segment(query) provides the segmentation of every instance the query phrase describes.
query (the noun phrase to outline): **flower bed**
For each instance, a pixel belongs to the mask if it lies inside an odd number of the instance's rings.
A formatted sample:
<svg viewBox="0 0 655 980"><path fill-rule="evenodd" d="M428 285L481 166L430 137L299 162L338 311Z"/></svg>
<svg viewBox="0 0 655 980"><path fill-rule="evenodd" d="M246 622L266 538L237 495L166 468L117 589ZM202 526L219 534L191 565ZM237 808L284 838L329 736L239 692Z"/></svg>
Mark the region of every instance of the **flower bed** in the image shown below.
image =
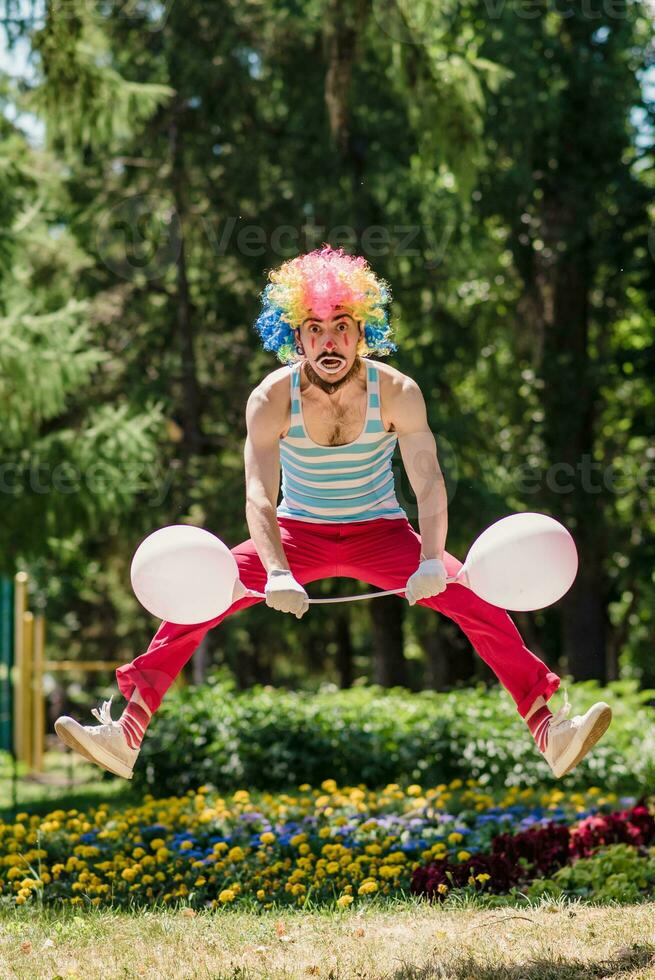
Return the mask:
<svg viewBox="0 0 655 980"><path fill-rule="evenodd" d="M183 796L157 800L147 796L143 803L113 813L106 804L86 812L56 810L44 817L18 814L13 823L0 823L0 902L11 906L36 902L102 906L142 906L157 903L215 907L238 903L269 909L273 904L304 905L307 901L344 907L380 895L419 893L440 898L459 886L483 892L502 892L539 875L554 874L570 859L591 853L599 844L625 841L643 848L654 838L655 824L645 805L614 817L617 806L632 807L636 800L603 793L597 788L566 796L559 788L542 793L512 788L497 799L471 780L464 786L460 779L429 789L391 784L376 792L361 785L338 788L333 780L325 780L318 789L303 783L294 793L251 795L243 789L225 799L206 787Z"/></svg>

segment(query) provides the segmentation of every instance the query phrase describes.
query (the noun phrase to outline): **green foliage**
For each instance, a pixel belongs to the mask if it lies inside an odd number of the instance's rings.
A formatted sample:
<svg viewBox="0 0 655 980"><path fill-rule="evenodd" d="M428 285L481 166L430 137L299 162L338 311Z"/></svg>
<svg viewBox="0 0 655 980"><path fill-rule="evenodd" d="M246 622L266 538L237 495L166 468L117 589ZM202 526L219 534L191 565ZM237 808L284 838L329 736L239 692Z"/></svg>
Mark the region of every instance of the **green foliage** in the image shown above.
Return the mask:
<svg viewBox="0 0 655 980"><path fill-rule="evenodd" d="M32 40L34 50L40 58L44 81L24 98L25 109L35 111L49 120L48 135L51 142L60 140L63 153L71 157L76 156L81 145L102 152L119 146L134 135L159 106L176 93L168 86L139 84L122 78L112 65L109 40L89 5L82 0L69 0L65 5L49 4L44 26L34 33Z"/></svg>
<svg viewBox="0 0 655 980"><path fill-rule="evenodd" d="M169 694L154 718L134 777L161 792L180 792L207 782L221 788L275 789L305 782L315 785L330 777L339 783L378 786L397 780L414 780L426 786L469 777L491 787L537 786L553 777L507 694L498 688L412 694L401 689L357 688L345 691L324 690L315 695L259 687L237 694L228 683L218 682ZM634 683L617 681L605 690L590 682L573 686L569 695L577 714L602 696L616 709L613 723L605 737L565 781L567 789L602 785L605 791L632 792L651 786L655 773L655 740L644 734L653 730L653 709L646 704L654 692L638 692Z"/></svg>
<svg viewBox="0 0 655 980"><path fill-rule="evenodd" d="M601 848L591 857L577 860L573 865L562 868L549 879L538 879L529 886L527 892L529 898L536 899L545 896L589 899L602 904L612 902L635 903L651 896L655 887L655 848L648 848L647 855L626 844L616 844Z"/></svg>
<svg viewBox="0 0 655 980"><path fill-rule="evenodd" d="M655 601L652 461L655 279L652 258L652 110L639 88L653 60L651 18L645 1L594 12L543 3L538 16L518 16L512 4L420 0L256 2L95 5L74 1L15 9L1 29L32 44L33 74L14 82L0 74L0 395L6 398L4 436L21 468L28 458L89 474L99 458L107 476L97 490L3 493L5 535L0 541L3 567L25 562L49 604L51 655L132 658L148 642L151 624L137 609L129 585L129 559L139 539L159 525L187 520L207 526L232 545L245 539L243 462L244 406L251 388L278 363L258 348L251 327L266 269L327 239L365 256L392 285L399 350L391 363L417 380L425 396L450 491L449 551L462 558L478 530L510 510L541 509L566 519L579 545L584 593L530 618L535 644L554 668L563 655L578 676L602 676L606 651L610 677L625 667L649 685L655 682L651 652ZM370 617L375 607L352 603L339 622L316 617L298 627L256 609L208 636L206 658L231 664L242 686L254 680L311 685L336 675L340 652L352 677L371 677ZM563 491L546 484L550 466L584 457L611 462L626 491ZM451 683L427 672L436 628L442 661L460 666L462 649L453 625L435 617L410 652L410 684ZM20 109L38 113L48 151L32 146L20 131ZM416 524L415 501L397 464L399 498ZM480 739L467 743L476 759L487 757ZM579 618L591 605L594 635ZM408 635L422 612L407 610ZM382 245L371 244L370 231L382 232Z"/></svg>

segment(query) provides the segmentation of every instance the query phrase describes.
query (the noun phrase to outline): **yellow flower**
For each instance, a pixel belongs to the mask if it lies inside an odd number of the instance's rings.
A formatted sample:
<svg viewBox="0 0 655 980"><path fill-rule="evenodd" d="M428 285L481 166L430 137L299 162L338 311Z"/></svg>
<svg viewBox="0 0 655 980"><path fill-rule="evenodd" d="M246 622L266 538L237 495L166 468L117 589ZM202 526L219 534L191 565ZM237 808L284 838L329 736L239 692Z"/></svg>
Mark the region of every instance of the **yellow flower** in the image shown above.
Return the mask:
<svg viewBox="0 0 655 980"><path fill-rule="evenodd" d="M420 796L422 792L422 787L416 784L413 784L407 787L406 794L410 796Z"/></svg>
<svg viewBox="0 0 655 980"><path fill-rule="evenodd" d="M378 891L378 884L374 881L369 880L362 883L358 889L358 894L362 895L374 893Z"/></svg>
<svg viewBox="0 0 655 980"><path fill-rule="evenodd" d="M152 850L156 851L164 847L165 847L165 840L158 838L154 838L150 843Z"/></svg>
<svg viewBox="0 0 655 980"><path fill-rule="evenodd" d="M320 784L322 789L330 793L335 793L337 789L337 785L334 779L326 779Z"/></svg>
<svg viewBox="0 0 655 980"><path fill-rule="evenodd" d="M195 886L200 887L206 883L206 878L202 876L201 876L197 878L195 882Z"/></svg>
<svg viewBox="0 0 655 980"><path fill-rule="evenodd" d="M458 860L463 861L467 861L471 856L469 852L465 850L463 850L458 852L457 856Z"/></svg>
<svg viewBox="0 0 655 980"><path fill-rule="evenodd" d="M230 849L227 856L229 860L234 861L240 861L244 859L245 855L243 850L240 846L236 846Z"/></svg>
<svg viewBox="0 0 655 980"><path fill-rule="evenodd" d="M249 792L245 790L237 790L233 795L232 800L237 803L248 803L250 798L249 796Z"/></svg>
<svg viewBox="0 0 655 980"><path fill-rule="evenodd" d="M476 876L478 881L483 884L487 881L490 880L490 875L486 873L481 873Z"/></svg>
<svg viewBox="0 0 655 980"><path fill-rule="evenodd" d="M451 832L448 837L448 842L453 845L462 841L464 836L458 832Z"/></svg>
<svg viewBox="0 0 655 980"><path fill-rule="evenodd" d="M451 781L450 786L449 788L454 789L458 789L462 787L463 783L461 779L458 778Z"/></svg>
<svg viewBox="0 0 655 980"><path fill-rule="evenodd" d="M443 883L438 885L437 889L439 893L444 894L448 893L448 886Z"/></svg>
<svg viewBox="0 0 655 980"><path fill-rule="evenodd" d="M311 849L309 845L306 843L302 843L301 845L300 843L298 850L301 855L305 855L309 853Z"/></svg>
<svg viewBox="0 0 655 980"><path fill-rule="evenodd" d="M265 897L265 892L262 888L256 891L256 896L259 900L263 900Z"/></svg>
<svg viewBox="0 0 655 980"><path fill-rule="evenodd" d="M339 862L334 861L330 861L327 865L326 869L329 874L335 874L340 870L340 866Z"/></svg>
<svg viewBox="0 0 655 980"><path fill-rule="evenodd" d="M213 852L218 855L223 853L228 850L228 844L223 841L216 843L213 847Z"/></svg>
<svg viewBox="0 0 655 980"><path fill-rule="evenodd" d="M331 835L331 831L330 827L326 826L321 828L318 833L319 838L325 839Z"/></svg>
<svg viewBox="0 0 655 980"><path fill-rule="evenodd" d="M121 877L125 880L129 882L133 881L136 876L136 872L134 868L125 868L121 873Z"/></svg>
<svg viewBox="0 0 655 980"><path fill-rule="evenodd" d="M386 855L385 861L387 864L392 863L405 863L407 859L406 854L401 851L393 851Z"/></svg>
<svg viewBox="0 0 655 980"><path fill-rule="evenodd" d="M349 906L354 901L353 896L349 894L344 894L339 897L336 902L337 906L343 908Z"/></svg>
<svg viewBox="0 0 655 980"><path fill-rule="evenodd" d="M387 879L394 877L398 874L398 870L396 867L385 865L383 865L379 868L378 873L382 878Z"/></svg>
<svg viewBox="0 0 655 980"><path fill-rule="evenodd" d="M270 832L265 832L261 834L260 839L261 843L266 845L274 843L276 839L276 835Z"/></svg>
<svg viewBox="0 0 655 980"><path fill-rule="evenodd" d="M228 888L221 891L219 895L219 901L225 904L233 901L235 897L235 893L232 889Z"/></svg>
<svg viewBox="0 0 655 980"><path fill-rule="evenodd" d="M193 842L189 840L185 840L181 842L180 846L180 850L189 850L193 848Z"/></svg>
<svg viewBox="0 0 655 980"><path fill-rule="evenodd" d="M297 834L290 838L290 844L293 846L297 846L301 844L307 840L307 836L304 832L303 833Z"/></svg>

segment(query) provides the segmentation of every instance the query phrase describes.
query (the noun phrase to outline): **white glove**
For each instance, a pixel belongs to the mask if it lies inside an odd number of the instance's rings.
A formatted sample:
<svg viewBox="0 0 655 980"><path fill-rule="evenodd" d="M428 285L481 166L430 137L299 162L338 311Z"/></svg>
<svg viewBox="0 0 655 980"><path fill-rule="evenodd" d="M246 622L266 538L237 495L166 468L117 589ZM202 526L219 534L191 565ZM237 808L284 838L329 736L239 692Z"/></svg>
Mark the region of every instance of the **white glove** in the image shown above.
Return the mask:
<svg viewBox="0 0 655 980"><path fill-rule="evenodd" d="M443 562L439 559L424 559L417 570L409 579L405 588L406 597L410 605L414 605L419 599L425 599L438 595L446 589L447 581L447 573Z"/></svg>
<svg viewBox="0 0 655 980"><path fill-rule="evenodd" d="M279 611L293 613L299 620L309 608L309 597L305 590L295 579L291 571L279 569L273 569L269 572L265 588L266 605Z"/></svg>

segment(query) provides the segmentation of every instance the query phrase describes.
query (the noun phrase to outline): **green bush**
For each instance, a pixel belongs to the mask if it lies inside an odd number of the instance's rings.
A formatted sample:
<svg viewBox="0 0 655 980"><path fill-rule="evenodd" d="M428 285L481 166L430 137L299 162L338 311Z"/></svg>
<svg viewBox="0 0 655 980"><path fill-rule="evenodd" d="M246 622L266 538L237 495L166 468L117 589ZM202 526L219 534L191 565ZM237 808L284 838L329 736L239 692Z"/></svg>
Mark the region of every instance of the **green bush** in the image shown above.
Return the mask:
<svg viewBox="0 0 655 980"><path fill-rule="evenodd" d="M429 785L467 777L493 787L536 786L553 777L507 692L482 686L443 693L359 687L344 691L326 687L316 694L258 687L239 693L224 679L170 693L153 719L134 778L161 793L178 793L208 782L222 789L241 788L278 789L307 782L315 786L328 777L340 783L378 787L394 781L410 780ZM601 689L594 681L567 685L573 713L581 713L601 697L615 709L610 731L565 781L566 789L601 786L605 792L632 793L652 787L655 774L655 711L646 703L652 699L653 691L639 692L633 681L620 681ZM563 700L559 691L551 702L553 711Z"/></svg>
<svg viewBox="0 0 655 980"><path fill-rule="evenodd" d="M655 889L655 848L650 848L646 854L641 854L628 844L617 844L599 849L592 857L577 860L573 865L560 869L549 879L539 879L532 883L528 890L529 897L535 899L548 895L554 897L579 897L601 903L615 902L634 903L652 896Z"/></svg>

